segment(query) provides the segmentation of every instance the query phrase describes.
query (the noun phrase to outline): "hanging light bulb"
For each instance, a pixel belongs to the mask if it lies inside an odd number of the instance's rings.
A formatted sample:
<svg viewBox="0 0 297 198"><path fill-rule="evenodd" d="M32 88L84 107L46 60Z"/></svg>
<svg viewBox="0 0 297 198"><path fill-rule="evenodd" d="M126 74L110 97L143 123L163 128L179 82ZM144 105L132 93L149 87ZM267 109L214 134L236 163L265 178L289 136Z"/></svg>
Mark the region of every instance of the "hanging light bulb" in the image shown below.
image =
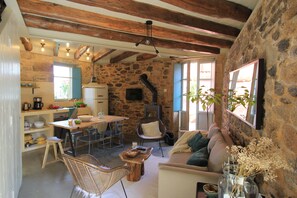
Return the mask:
<svg viewBox="0 0 297 198"><path fill-rule="evenodd" d="M68 48L66 49L67 53L66 51L66 56L69 56L70 55L69 50L70 52L70 48Z"/></svg>
<svg viewBox="0 0 297 198"><path fill-rule="evenodd" d="M151 20L147 20L145 24L146 28L146 36L140 41L136 43L135 44L134 46L136 47L140 45L140 44L151 45L154 47L155 51L155 52L158 56L159 52L156 48L154 42L152 34L152 26L153 22Z"/></svg>
<svg viewBox="0 0 297 198"><path fill-rule="evenodd" d="M89 62L90 58L90 53L88 52L85 54L87 55L86 60L88 60Z"/></svg>
<svg viewBox="0 0 297 198"><path fill-rule="evenodd" d="M45 50L44 45L45 47L45 43L43 39L42 38L40 45L41 43L41 51L44 52Z"/></svg>

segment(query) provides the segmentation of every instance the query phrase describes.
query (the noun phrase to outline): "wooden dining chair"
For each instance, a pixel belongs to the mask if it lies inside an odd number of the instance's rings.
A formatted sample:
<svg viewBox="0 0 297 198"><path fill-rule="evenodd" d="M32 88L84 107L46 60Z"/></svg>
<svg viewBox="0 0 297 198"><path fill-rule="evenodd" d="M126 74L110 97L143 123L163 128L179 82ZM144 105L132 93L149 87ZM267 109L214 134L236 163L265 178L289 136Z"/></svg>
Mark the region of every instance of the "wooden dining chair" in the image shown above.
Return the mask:
<svg viewBox="0 0 297 198"><path fill-rule="evenodd" d="M121 166L113 168L109 168L102 165L96 158L91 155L87 154L81 155L77 157L73 157L69 155L65 154L61 156L63 156L64 162L73 179L74 186L70 196L71 198L76 188L76 190L84 193L84 197L86 196L91 197L96 196L100 196L117 182L120 181L126 198L127 198L126 191L121 179L130 173L130 168L126 165Z"/></svg>

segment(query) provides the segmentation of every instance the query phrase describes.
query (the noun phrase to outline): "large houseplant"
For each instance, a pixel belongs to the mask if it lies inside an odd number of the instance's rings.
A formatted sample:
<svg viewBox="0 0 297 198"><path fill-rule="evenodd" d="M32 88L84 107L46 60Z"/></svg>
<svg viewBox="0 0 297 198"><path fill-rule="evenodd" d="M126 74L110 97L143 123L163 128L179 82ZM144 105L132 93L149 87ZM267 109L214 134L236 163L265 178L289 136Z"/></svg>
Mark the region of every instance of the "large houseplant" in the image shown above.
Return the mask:
<svg viewBox="0 0 297 198"><path fill-rule="evenodd" d="M215 89L214 88L206 89L205 86L201 86L198 90L195 91L193 88L192 91L187 94L191 102L196 102L196 103L200 102L202 106L202 109L207 112L207 128L209 128L209 111L212 105L215 104L220 104L222 96L221 94L215 93Z"/></svg>

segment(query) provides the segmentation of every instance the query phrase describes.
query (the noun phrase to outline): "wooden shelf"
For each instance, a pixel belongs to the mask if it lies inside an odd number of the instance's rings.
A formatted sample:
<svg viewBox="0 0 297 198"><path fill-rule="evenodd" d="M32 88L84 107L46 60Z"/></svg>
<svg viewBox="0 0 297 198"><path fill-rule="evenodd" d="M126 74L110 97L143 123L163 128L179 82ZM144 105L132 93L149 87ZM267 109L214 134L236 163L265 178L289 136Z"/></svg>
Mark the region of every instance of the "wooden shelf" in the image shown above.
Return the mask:
<svg viewBox="0 0 297 198"><path fill-rule="evenodd" d="M32 145L29 147L24 148L24 152L31 151L36 149L43 148L47 145L45 144L36 144Z"/></svg>
<svg viewBox="0 0 297 198"><path fill-rule="evenodd" d="M25 129L24 134L28 134L33 133L40 132L48 130L50 130L50 127L48 126L44 126L46 127L38 128L31 128L30 130L26 130Z"/></svg>
<svg viewBox="0 0 297 198"><path fill-rule="evenodd" d="M45 147L45 144L34 144L28 147L25 146L26 141L25 140L25 136L30 135L32 135L33 140L41 136L45 137L45 138L53 136L53 126L49 125L47 125L48 122L53 122L53 113L56 111L50 110L31 110L29 111L25 111L21 113L20 123L21 135L21 143L22 151L24 152ZM31 123L33 123L36 121L42 121L45 123L44 127L40 128L37 128L33 127L28 130L25 130L24 126L25 120Z"/></svg>

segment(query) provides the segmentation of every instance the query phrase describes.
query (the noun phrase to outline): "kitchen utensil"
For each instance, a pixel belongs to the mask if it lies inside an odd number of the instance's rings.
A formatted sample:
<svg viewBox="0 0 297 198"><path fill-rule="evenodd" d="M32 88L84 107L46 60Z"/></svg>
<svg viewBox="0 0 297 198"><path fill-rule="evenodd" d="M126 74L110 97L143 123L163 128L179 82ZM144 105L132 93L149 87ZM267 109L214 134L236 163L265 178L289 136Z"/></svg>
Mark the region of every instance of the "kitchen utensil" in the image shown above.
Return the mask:
<svg viewBox="0 0 297 198"><path fill-rule="evenodd" d="M42 97L34 97L33 100L34 101L33 108L34 109L38 110L42 109L43 105L42 101Z"/></svg>
<svg viewBox="0 0 297 198"><path fill-rule="evenodd" d="M22 109L24 110L22 111L26 111L30 110L31 106L31 104L26 102L24 102L23 105Z"/></svg>
<svg viewBox="0 0 297 198"><path fill-rule="evenodd" d="M36 121L35 123L34 121L34 126L37 128L42 128L44 126L44 122L42 121Z"/></svg>

